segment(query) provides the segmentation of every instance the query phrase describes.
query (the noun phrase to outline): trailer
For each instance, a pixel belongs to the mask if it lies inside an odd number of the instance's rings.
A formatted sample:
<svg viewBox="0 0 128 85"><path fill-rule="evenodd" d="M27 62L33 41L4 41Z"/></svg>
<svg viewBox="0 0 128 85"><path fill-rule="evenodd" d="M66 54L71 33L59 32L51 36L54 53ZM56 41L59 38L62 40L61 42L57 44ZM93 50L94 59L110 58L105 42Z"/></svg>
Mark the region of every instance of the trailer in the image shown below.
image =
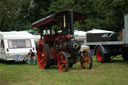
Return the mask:
<svg viewBox="0 0 128 85"><path fill-rule="evenodd" d="M36 53L35 43L33 37L33 35L27 32L23 32L13 31L11 32L0 32L0 60L11 61L21 62L24 61L25 57L27 56L30 49L32 49L33 52Z"/></svg>
<svg viewBox="0 0 128 85"><path fill-rule="evenodd" d="M93 54L94 53L96 56L96 58L98 62L102 62L101 63L110 61L112 57L119 55L122 55L124 61L128 61L128 15L127 13L124 17L124 30L123 28L122 32L116 32L100 33L87 33L87 45L91 47L90 48Z"/></svg>

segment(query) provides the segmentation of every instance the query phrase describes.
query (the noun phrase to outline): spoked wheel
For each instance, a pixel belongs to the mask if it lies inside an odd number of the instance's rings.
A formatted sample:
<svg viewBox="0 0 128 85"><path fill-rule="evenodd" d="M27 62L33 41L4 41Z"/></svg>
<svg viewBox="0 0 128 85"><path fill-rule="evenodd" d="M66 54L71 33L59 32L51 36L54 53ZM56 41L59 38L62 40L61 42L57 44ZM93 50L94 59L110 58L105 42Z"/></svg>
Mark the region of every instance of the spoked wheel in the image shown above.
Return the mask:
<svg viewBox="0 0 128 85"><path fill-rule="evenodd" d="M64 72L68 71L68 61L67 54L64 52L60 52L58 55L58 67L60 71Z"/></svg>
<svg viewBox="0 0 128 85"><path fill-rule="evenodd" d="M81 63L80 61L81 65L81 68L84 69L91 69L92 67L92 56L81 56Z"/></svg>
<svg viewBox="0 0 128 85"><path fill-rule="evenodd" d="M37 55L39 67L42 69L47 69L50 65L50 61L49 56L50 50L48 45L43 43L40 43L38 47Z"/></svg>

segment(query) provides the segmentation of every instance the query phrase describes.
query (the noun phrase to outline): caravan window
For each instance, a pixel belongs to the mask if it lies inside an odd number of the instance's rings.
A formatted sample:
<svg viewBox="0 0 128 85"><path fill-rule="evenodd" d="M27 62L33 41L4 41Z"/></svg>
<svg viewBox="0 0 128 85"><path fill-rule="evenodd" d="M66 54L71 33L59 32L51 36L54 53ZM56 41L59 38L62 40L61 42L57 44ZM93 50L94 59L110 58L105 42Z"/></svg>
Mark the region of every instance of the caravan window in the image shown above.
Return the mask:
<svg viewBox="0 0 128 85"><path fill-rule="evenodd" d="M10 49L17 48L30 48L31 46L31 41L28 39L24 40L8 40L8 44Z"/></svg>

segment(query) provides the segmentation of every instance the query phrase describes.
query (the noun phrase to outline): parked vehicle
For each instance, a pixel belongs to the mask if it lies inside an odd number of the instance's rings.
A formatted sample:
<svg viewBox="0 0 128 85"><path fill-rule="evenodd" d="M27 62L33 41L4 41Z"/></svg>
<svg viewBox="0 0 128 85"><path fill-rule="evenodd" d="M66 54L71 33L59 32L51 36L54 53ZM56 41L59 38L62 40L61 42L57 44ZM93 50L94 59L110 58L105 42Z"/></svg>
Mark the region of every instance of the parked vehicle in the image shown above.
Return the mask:
<svg viewBox="0 0 128 85"><path fill-rule="evenodd" d="M124 60L124 61L128 61L128 14L126 14L124 18L124 30L123 28L122 32L111 32L111 31L107 33L87 33L87 45L91 47L90 48L94 50L94 52L92 53L96 54L96 58L98 62L102 62L101 63L110 61L112 57L119 55L123 55L122 56Z"/></svg>
<svg viewBox="0 0 128 85"><path fill-rule="evenodd" d="M19 32L13 31L15 32L0 32L0 58L1 60L12 61L12 60L22 62L20 61L24 61L24 59L27 55L30 49L32 49L32 51L36 53L35 43L33 37L30 33L24 32Z"/></svg>
<svg viewBox="0 0 128 85"><path fill-rule="evenodd" d="M88 56L83 56L86 55L82 53L86 53L84 49L84 51L79 50L81 49L81 43L80 45L79 40L75 39L74 34L73 22L75 21L79 21L79 20L83 19L83 17L80 13L73 11L61 11L63 12L56 13L52 15L48 16L33 23L32 25L33 29L35 27L39 27L41 31L40 32L41 38L39 42L37 54L38 62L40 68L42 69L46 69L50 67L52 65L58 65L59 70L63 72L69 71L68 70L68 68L71 68L76 62L80 61L82 69L88 68L86 69L91 69L92 65L92 57L87 55ZM59 32L57 31L62 30Z"/></svg>

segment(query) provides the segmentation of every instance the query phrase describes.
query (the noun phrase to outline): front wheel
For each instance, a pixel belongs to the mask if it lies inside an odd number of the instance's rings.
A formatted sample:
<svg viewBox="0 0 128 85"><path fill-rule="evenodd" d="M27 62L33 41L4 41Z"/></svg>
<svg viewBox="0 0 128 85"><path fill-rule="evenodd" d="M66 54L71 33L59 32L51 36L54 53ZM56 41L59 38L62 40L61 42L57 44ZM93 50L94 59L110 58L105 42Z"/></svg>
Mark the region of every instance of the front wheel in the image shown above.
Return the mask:
<svg viewBox="0 0 128 85"><path fill-rule="evenodd" d="M68 70L68 64L69 66L68 58L66 52L60 52L58 55L58 60L57 58L58 62L58 66L59 70L63 72L67 72Z"/></svg>
<svg viewBox="0 0 128 85"><path fill-rule="evenodd" d="M92 56L81 56L81 60L80 58L81 62L80 60L81 66L81 68L84 69L91 69L92 68L92 64L93 60L92 62Z"/></svg>

